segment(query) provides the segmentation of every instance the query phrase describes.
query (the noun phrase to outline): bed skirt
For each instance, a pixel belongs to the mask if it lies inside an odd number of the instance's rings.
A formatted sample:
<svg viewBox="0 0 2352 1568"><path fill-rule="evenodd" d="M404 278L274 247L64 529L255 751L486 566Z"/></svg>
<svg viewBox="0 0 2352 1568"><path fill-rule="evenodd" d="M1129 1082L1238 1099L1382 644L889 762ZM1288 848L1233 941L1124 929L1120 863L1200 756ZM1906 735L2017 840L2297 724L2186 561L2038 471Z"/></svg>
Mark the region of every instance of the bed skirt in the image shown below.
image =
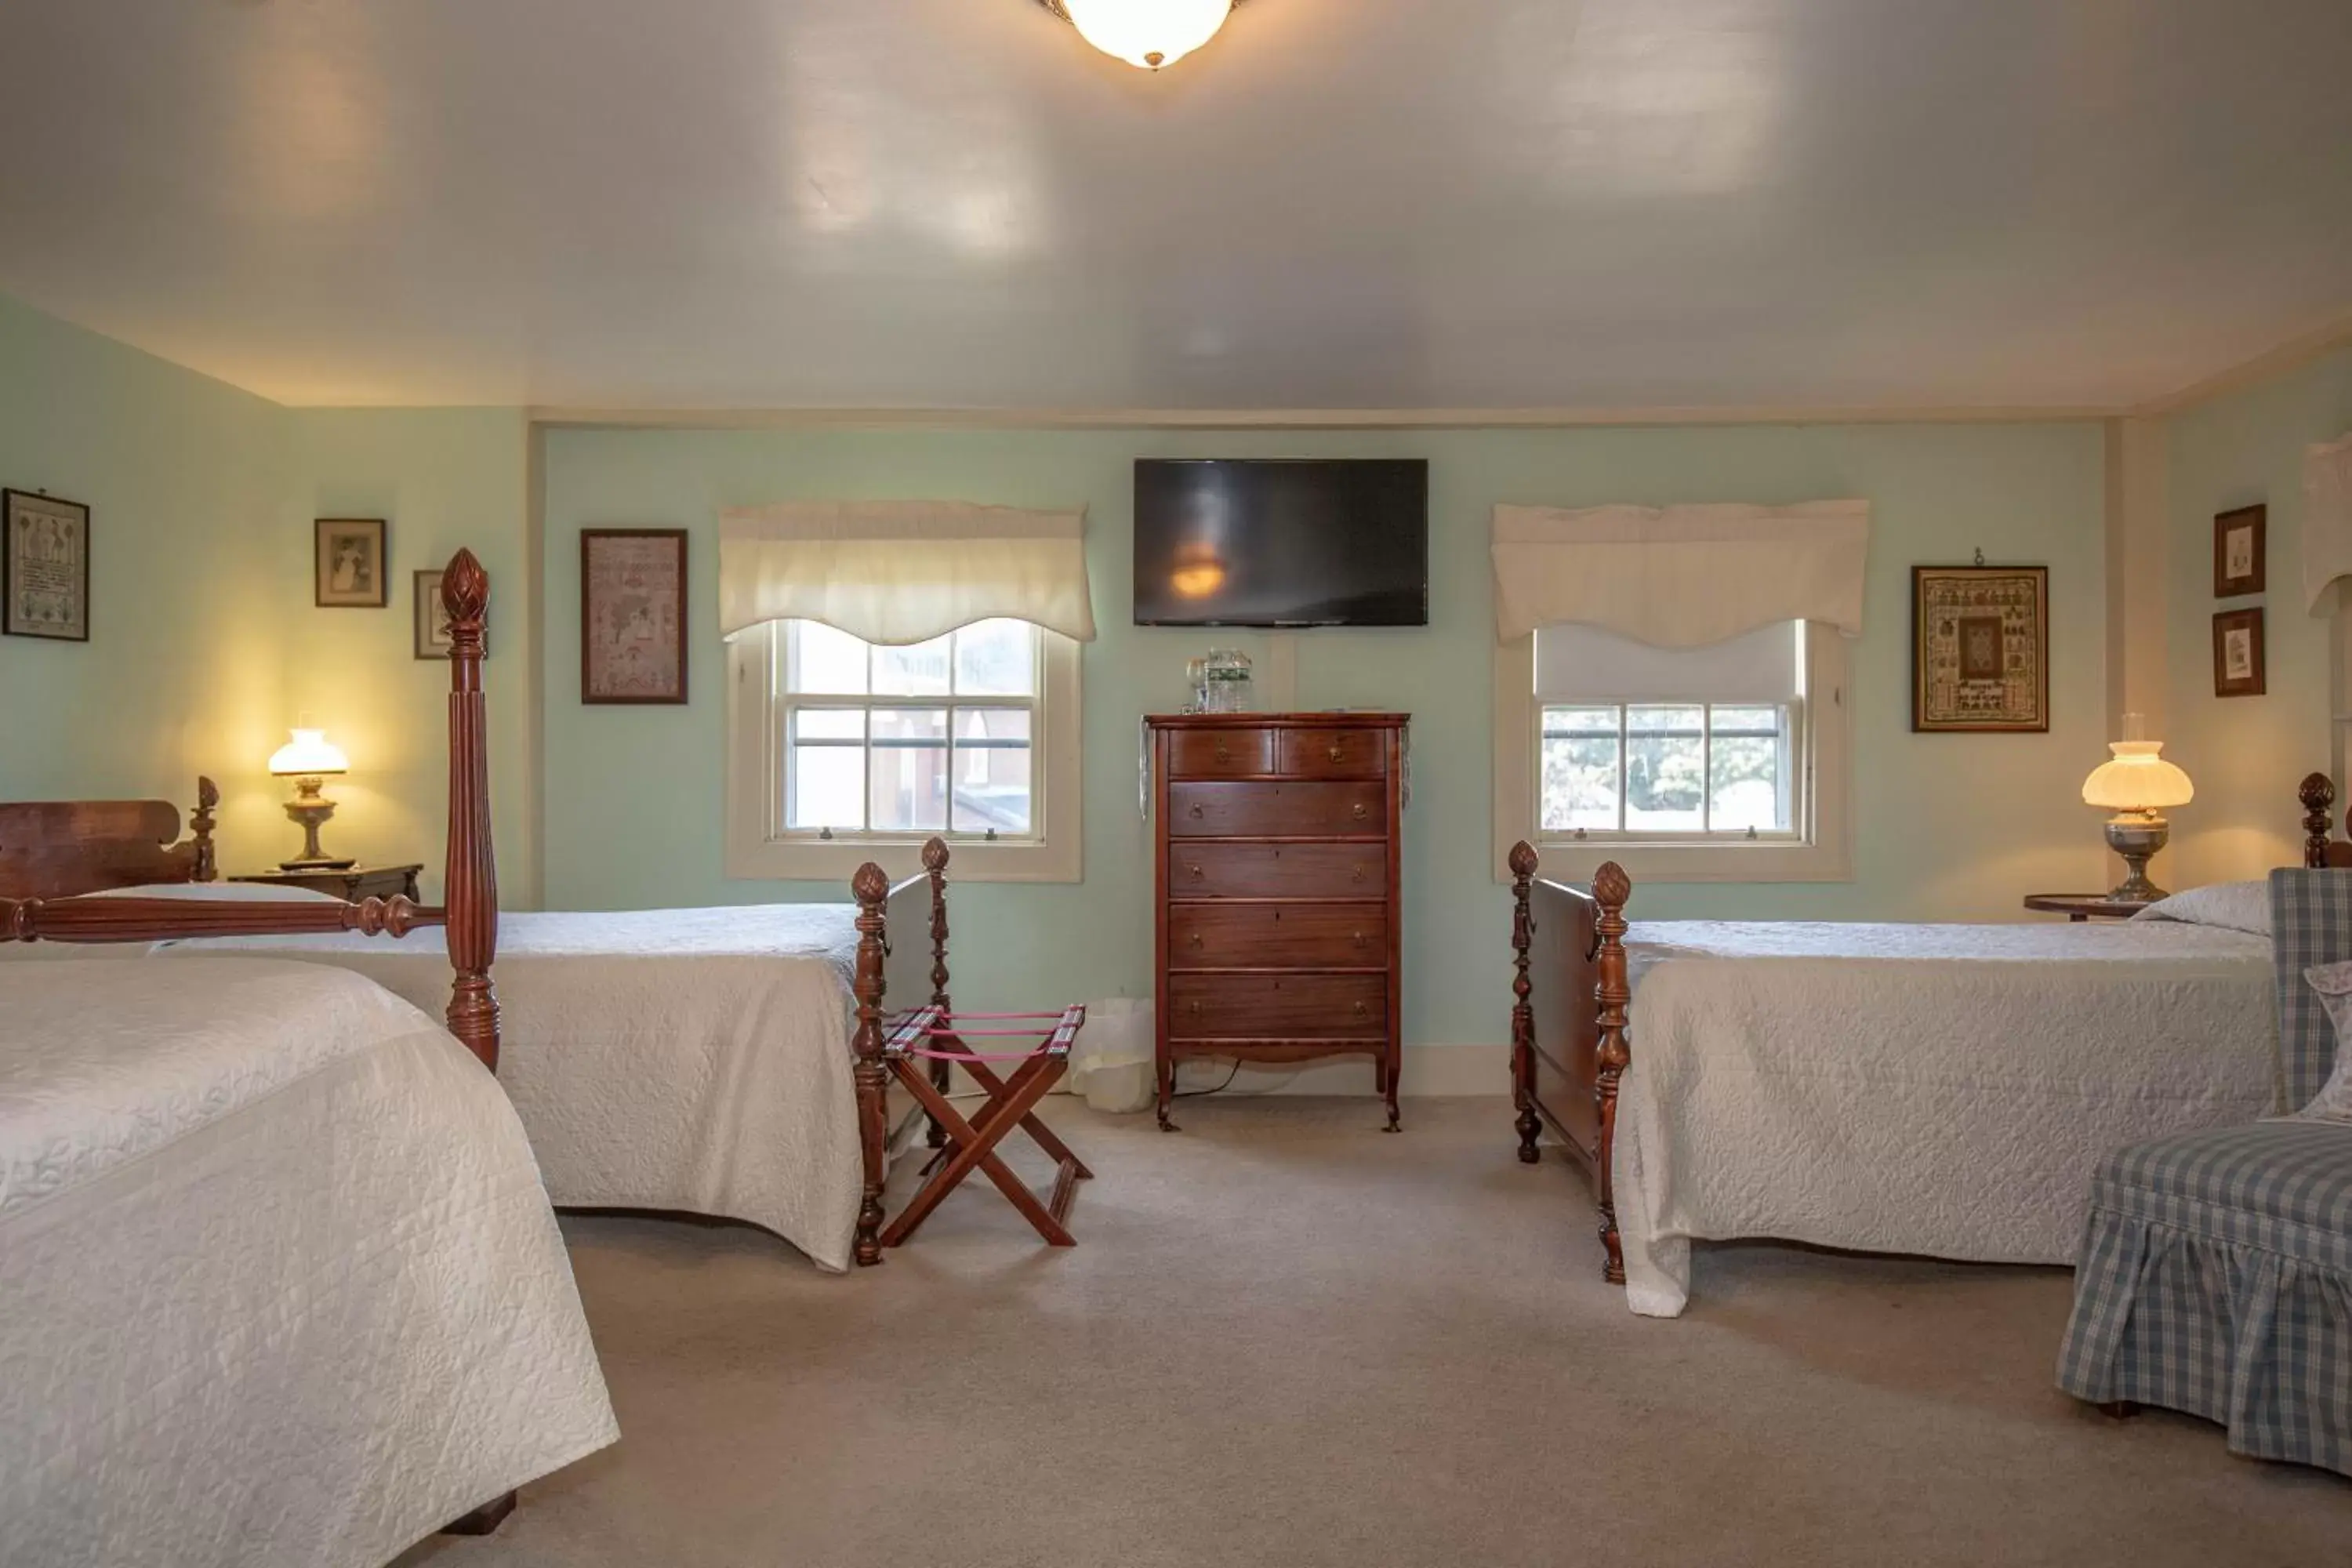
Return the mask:
<svg viewBox="0 0 2352 1568"><path fill-rule="evenodd" d="M2061 1353L2058 1384L2075 1398L2099 1405L2125 1402L2188 1412L2222 1425L2231 1451L2252 1458L2305 1464L2352 1476L2352 1234L2306 1223L2260 1200L2252 1207L2225 1206L2183 1192L2154 1190L2122 1179L2142 1150L2125 1151L2099 1173L2078 1268L2075 1304ZM2192 1139L2168 1141L2175 1170L2185 1163ZM2239 1138L2278 1131L2274 1124L2236 1131ZM2288 1202L2291 1207L2315 1196L2306 1185ZM2232 1136L2202 1134L2207 1146Z"/></svg>

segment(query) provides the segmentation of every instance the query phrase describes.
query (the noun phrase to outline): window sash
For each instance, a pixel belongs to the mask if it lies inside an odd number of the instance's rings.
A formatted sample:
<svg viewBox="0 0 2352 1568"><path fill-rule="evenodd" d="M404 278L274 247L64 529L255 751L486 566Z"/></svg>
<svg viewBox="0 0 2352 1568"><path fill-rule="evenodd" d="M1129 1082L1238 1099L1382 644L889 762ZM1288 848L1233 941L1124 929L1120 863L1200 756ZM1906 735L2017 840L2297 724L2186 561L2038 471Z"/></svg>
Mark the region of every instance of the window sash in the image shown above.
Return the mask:
<svg viewBox="0 0 2352 1568"><path fill-rule="evenodd" d="M1805 703L1801 695L1775 705L1748 700L1710 702L1701 700L1622 703L1548 699L1538 692L1535 705L1532 793L1538 842L1699 843L1730 845L1753 842L1783 845L1804 840L1806 776L1811 765L1805 730ZM1631 742L1692 739L1701 742L1699 827L1629 826ZM1616 752L1615 826L1555 826L1543 822L1545 749L1548 741L1612 740ZM1772 739L1779 742L1776 773L1780 789L1780 815L1784 826L1773 828L1715 826L1714 743L1717 740ZM1696 708L1702 717L1698 728L1631 730L1630 709ZM1782 718L1778 729L1719 728L1712 722L1717 710L1753 710L1776 706ZM1549 713L1563 708L1614 710L1615 727L1583 730L1553 727Z"/></svg>

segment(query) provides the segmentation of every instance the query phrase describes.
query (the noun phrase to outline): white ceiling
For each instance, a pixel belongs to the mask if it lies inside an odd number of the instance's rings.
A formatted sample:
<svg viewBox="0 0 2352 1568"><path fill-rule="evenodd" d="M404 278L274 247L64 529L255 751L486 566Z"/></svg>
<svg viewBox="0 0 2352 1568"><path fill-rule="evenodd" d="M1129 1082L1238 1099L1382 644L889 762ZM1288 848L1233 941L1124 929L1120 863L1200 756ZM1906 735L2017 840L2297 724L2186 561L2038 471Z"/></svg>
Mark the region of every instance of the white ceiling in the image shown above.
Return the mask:
<svg viewBox="0 0 2352 1568"><path fill-rule="evenodd" d="M1032 0L7 0L0 11L0 291L287 402L1069 409L2117 406L2165 395L2352 311L2352 5L2344 0L1250 0L1208 49L1158 78L1097 56Z"/></svg>

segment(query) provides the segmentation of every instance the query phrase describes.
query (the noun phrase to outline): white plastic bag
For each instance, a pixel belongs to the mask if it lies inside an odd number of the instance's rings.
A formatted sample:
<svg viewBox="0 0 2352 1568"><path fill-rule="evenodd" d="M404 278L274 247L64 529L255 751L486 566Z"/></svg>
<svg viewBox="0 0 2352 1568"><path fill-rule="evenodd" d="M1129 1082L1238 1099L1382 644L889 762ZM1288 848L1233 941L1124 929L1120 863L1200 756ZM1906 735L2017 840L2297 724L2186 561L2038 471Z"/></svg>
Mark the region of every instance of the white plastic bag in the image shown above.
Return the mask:
<svg viewBox="0 0 2352 1568"><path fill-rule="evenodd" d="M1068 1079L1071 1093L1083 1095L1091 1109L1116 1113L1138 1113L1156 1103L1153 1016L1150 1001L1120 997L1088 1003L1087 1022L1073 1045Z"/></svg>

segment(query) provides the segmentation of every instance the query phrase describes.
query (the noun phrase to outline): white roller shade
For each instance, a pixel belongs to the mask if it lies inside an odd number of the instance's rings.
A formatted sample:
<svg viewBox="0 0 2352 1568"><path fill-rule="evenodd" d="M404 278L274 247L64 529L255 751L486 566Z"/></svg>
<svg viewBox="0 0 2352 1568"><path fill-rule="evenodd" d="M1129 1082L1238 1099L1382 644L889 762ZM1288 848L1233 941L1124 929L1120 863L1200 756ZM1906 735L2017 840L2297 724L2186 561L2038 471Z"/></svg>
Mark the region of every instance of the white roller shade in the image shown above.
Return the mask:
<svg viewBox="0 0 2352 1568"><path fill-rule="evenodd" d="M1024 510L952 502L787 503L720 512L720 629L726 637L772 620L801 618L821 621L872 643L902 646L920 643L977 621L999 617L1024 620L1084 643L1096 637L1084 553L1085 512Z"/></svg>
<svg viewBox="0 0 2352 1568"><path fill-rule="evenodd" d="M1852 637L1861 635L1870 518L1866 500L1834 500L1777 508L1695 504L1657 509L1617 505L1578 510L1497 506L1492 521L1498 640L1507 643L1541 627L1574 623L1597 626L1661 648L1717 645L1768 625L1802 619L1825 624Z"/></svg>
<svg viewBox="0 0 2352 1568"><path fill-rule="evenodd" d="M1694 648L1658 648L1589 625L1546 626L1536 634L1538 696L1545 702L1643 703L1690 702L1780 704L1790 700L1798 691L1799 642L1796 622L1770 626L1715 645Z"/></svg>
<svg viewBox="0 0 2352 1568"><path fill-rule="evenodd" d="M2305 511L2301 529L2304 589L2308 613L2318 614L2328 588L2339 578L2352 574L2352 434L2335 442L2308 448L2305 468Z"/></svg>

